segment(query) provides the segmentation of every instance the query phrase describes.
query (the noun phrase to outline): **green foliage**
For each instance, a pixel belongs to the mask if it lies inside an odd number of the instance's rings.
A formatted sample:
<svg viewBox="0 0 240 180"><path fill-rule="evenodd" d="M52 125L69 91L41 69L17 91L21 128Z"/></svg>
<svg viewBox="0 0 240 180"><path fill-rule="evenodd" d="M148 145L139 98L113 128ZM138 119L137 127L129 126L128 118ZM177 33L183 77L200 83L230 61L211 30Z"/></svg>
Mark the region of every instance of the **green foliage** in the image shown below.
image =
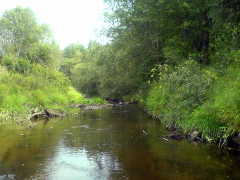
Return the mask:
<svg viewBox="0 0 240 180"><path fill-rule="evenodd" d="M47 29L45 25L39 25L32 11L29 9L19 7L5 12L0 18L0 84L0 121L8 122L24 114L22 118L27 119L26 116L32 108L59 108L68 106L73 103L79 104L98 103L105 103L102 99L98 98L91 99L87 99L73 88L72 88L70 80L62 73L57 71L59 63L62 59L62 54L56 44L50 41L49 31ZM77 58L83 57L84 48L81 46L75 46L75 45L63 52L65 57L78 59ZM68 66L63 68L70 73L71 67Z"/></svg>
<svg viewBox="0 0 240 180"><path fill-rule="evenodd" d="M47 30L46 26L38 24L33 12L30 9L18 7L7 11L3 13L2 17L0 19L0 25L1 39L3 43L3 52L6 53L10 52L17 56L24 57L31 47L32 44L38 43L46 38L48 34L48 30Z"/></svg>
<svg viewBox="0 0 240 180"><path fill-rule="evenodd" d="M61 52L56 44L51 41L50 33L45 25L39 24L31 10L19 7L5 12L0 18L0 109L4 112L23 112L37 106L48 107L54 107L71 103L105 103L102 99L98 98L87 99L73 88L89 96L136 99L143 103L150 112L168 126L177 126L187 131L200 130L207 139L225 138L235 132L240 132L240 125L239 114L240 104L239 100L240 95L239 72L240 46L239 25L239 9L240 5L237 1L199 0L192 1L186 0L106 0L112 9L105 19L112 24L106 33L111 40L110 44L102 45L96 42L90 42L87 48L79 44L71 44ZM57 72L58 67L63 73Z"/></svg>
<svg viewBox="0 0 240 180"><path fill-rule="evenodd" d="M73 88L72 88L69 80L61 73L56 71L49 68L44 67L40 65L33 65L29 73L22 74L15 72L8 72L4 70L1 70L0 84L0 106L1 112L11 112L26 113L30 110L37 107L46 108L59 107L63 106L67 106L74 103L79 104L90 104L88 103L98 104L105 103L102 99L98 98L94 99L87 99Z"/></svg>
<svg viewBox="0 0 240 180"><path fill-rule="evenodd" d="M86 94L92 96L98 95L97 85L98 83L98 74L95 63L97 59L93 59L94 53L89 53L90 50L94 48L100 46L97 44L86 49L82 46L77 44L73 44L71 45L70 45L64 49L64 57L65 57L62 63L61 64L60 70L66 74L72 81L73 84L77 89ZM96 55L97 51L95 51Z"/></svg>
<svg viewBox="0 0 240 180"><path fill-rule="evenodd" d="M232 58L228 58L228 52L236 53L238 44L238 24L235 22L224 22L223 15L226 10L230 11L226 2L214 0L209 1L205 0L193 1L163 0L159 1L155 0L105 0L113 10L105 17L111 24L107 34L112 40L109 44L102 46L93 42L85 49L79 45L71 45L64 50L64 55L66 59L62 64L61 68L64 73L69 76L76 88L89 95L99 95L103 97L122 97L128 95L133 94L151 79L151 71L156 65L165 64L173 66L177 66L185 61L185 59L192 59L202 64L208 65L212 63L216 64L215 59L219 62L222 57L221 67L225 64L231 64ZM229 44L225 46L221 40Z"/></svg>
<svg viewBox="0 0 240 180"><path fill-rule="evenodd" d="M142 102L150 113L161 120L166 126L175 126L186 131L191 131L196 130L200 131L205 138L209 140L215 140L221 138L226 138L240 131L240 103L239 99L240 93L240 79L239 66L231 66L223 73L216 73L214 69L200 68L200 66L192 61L187 61L187 62L174 68L167 66L160 66L154 69L152 77L156 76L160 79L154 80L148 93L144 100L141 96L136 98L142 100Z"/></svg>
<svg viewBox="0 0 240 180"><path fill-rule="evenodd" d="M80 57L84 56L85 49L84 46L83 46L79 44L72 44L68 46L64 49L64 50L63 54L65 58L82 58Z"/></svg>
<svg viewBox="0 0 240 180"><path fill-rule="evenodd" d="M91 63L80 63L73 67L72 74L71 78L73 83L78 90L90 96L98 95L98 88L97 90L98 83L98 79L99 79L97 71L95 64Z"/></svg>
<svg viewBox="0 0 240 180"><path fill-rule="evenodd" d="M196 129L202 132L204 136L210 139L225 138L235 132L239 132L239 90L239 71L240 48L239 43L240 39L239 32L239 10L240 4L238 1L216 0L200 0L196 1L178 0L138 0L134 1L130 0L105 0L113 10L107 16L107 20L112 24L108 31L108 35L113 40L109 46L113 53L111 55L108 61L101 62L110 64L99 67L101 74L109 74L106 76L100 76L99 81L103 88L99 90L111 92L107 87L113 85L114 93L120 91L125 93L116 93L120 95L128 96L128 99L134 98L140 100L153 115L158 117L165 124L169 126L176 126L188 131ZM110 71L112 67L116 67L115 71L120 75L119 79L112 74L105 72ZM133 97L130 90L123 92L130 87L134 91L138 90ZM149 90L146 94L146 88L142 88L148 83ZM138 77L131 81L129 77ZM184 61L190 59L194 61ZM104 66L109 68L104 70Z"/></svg>
<svg viewBox="0 0 240 180"><path fill-rule="evenodd" d="M55 68L58 68L60 63L60 61L62 58L61 53L58 46L56 44L52 43L40 43L36 44L33 44L27 53L27 58L30 62L31 63L38 63L43 65L48 66Z"/></svg>
<svg viewBox="0 0 240 180"><path fill-rule="evenodd" d="M114 48L108 45L101 45L95 42L91 42L88 47L84 52L84 56L79 57L78 55L70 58L65 58L60 68L62 72L69 76L72 81L74 86L80 91L90 96L94 96L109 97L120 97L124 95L134 93L138 87L140 82L140 77L136 75L136 66L135 62L127 61L129 60L124 61L126 53L123 51L118 51ZM67 50L72 48L72 44L71 46L66 48Z"/></svg>
<svg viewBox="0 0 240 180"><path fill-rule="evenodd" d="M219 78L213 86L213 90L210 96L208 101L198 108L194 110L191 117L192 125L197 127L207 136L216 138L217 137L223 137L221 136L227 137L240 130L240 103L239 99L240 93L240 81L239 76L240 78L239 68L234 68L230 67L227 71L225 75ZM204 126L201 125L204 124Z"/></svg>
<svg viewBox="0 0 240 180"><path fill-rule="evenodd" d="M203 70L202 72L200 65L193 61L186 61L185 63L174 68L170 68L170 67L166 65L157 67L159 72L158 74L159 78L156 82L155 81L150 89L149 94L146 100L146 105L151 113L156 116L160 116L161 121L170 126L176 126L181 127L189 117L189 116L194 109L205 102L208 96L208 91L210 87L212 82L212 78L207 75Z"/></svg>
<svg viewBox="0 0 240 180"><path fill-rule="evenodd" d="M25 73L29 71L30 71L31 67L32 67L29 61L26 60L22 58L18 58L14 56L10 55L6 56L5 55L2 59L1 64L7 68L7 69L11 71L15 71L21 73Z"/></svg>
<svg viewBox="0 0 240 180"><path fill-rule="evenodd" d="M0 48L1 56L11 56L17 58L11 58L12 61L15 61L21 59L25 59L22 61L29 61L29 63L37 63L54 67L56 68L60 59L60 51L57 45L52 42L51 41L50 33L46 25L39 24L34 14L31 10L27 8L18 7L4 12L0 19ZM7 62L13 64L19 64L20 62ZM28 62L24 62L25 64Z"/></svg>
<svg viewBox="0 0 240 180"><path fill-rule="evenodd" d="M69 83L67 79L61 74L52 70L36 65L31 68L31 73L27 73L23 75L18 73L8 72L2 75L0 81L1 82L0 93L1 100L0 107L3 109L10 111L26 111L33 107L40 106L46 107L51 104L57 103L61 104L62 103L66 104L68 102L67 97L64 96L67 91L66 87L68 87Z"/></svg>

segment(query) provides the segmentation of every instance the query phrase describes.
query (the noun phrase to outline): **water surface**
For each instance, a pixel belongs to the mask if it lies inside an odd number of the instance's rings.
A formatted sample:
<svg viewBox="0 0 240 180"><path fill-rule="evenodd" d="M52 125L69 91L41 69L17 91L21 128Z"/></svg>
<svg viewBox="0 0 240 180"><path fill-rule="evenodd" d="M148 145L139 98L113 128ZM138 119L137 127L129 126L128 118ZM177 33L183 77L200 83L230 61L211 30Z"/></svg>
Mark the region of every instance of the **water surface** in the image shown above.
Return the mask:
<svg viewBox="0 0 240 180"><path fill-rule="evenodd" d="M204 180L240 179L240 175L239 156L229 154L225 152L222 152L213 146L192 144L185 141L177 141L171 140L168 142L160 138L168 133L158 122L153 120L135 106L125 106L111 109L88 111L84 111L74 117L58 120L52 120L47 123L39 123L39 125L27 131L21 131L1 129L0 134L0 180L6 179L23 180L175 180Z"/></svg>

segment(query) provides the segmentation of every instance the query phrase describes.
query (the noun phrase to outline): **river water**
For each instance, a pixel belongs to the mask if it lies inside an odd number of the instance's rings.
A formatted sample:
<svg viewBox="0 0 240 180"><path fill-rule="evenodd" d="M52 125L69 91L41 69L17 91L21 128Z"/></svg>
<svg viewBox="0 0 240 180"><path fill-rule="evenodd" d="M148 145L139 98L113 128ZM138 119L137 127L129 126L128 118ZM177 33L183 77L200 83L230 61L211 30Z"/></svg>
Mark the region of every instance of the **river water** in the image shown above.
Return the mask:
<svg viewBox="0 0 240 180"><path fill-rule="evenodd" d="M160 137L167 135L168 133L158 122L153 120L135 106L126 106L108 109L84 111L70 118L52 120L46 123L41 122L33 128L26 131L8 130L2 128L0 132L0 180L12 179L13 180L175 180L205 180L240 179L240 156L222 152L213 146L208 145L194 144L184 141L164 140Z"/></svg>

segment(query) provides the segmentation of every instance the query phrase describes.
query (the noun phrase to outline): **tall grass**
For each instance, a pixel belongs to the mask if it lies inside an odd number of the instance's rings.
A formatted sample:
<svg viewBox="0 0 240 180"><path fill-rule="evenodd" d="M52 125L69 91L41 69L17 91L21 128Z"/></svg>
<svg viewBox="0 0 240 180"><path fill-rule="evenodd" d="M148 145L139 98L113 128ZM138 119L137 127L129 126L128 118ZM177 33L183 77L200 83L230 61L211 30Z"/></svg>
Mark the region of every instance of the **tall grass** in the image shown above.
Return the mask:
<svg viewBox="0 0 240 180"><path fill-rule="evenodd" d="M193 125L198 127L205 135L216 138L217 137L222 137L226 138L236 132L240 132L240 68L236 67L229 67L224 76L220 77L213 86L213 89L208 101L197 109L195 109L191 116L191 121ZM201 125L204 124L204 126Z"/></svg>
<svg viewBox="0 0 240 180"><path fill-rule="evenodd" d="M192 111L199 106L204 103L207 98L209 89L212 81L212 78L205 73L197 63L193 61L187 61L187 62L174 68L169 67L167 66L159 67L158 71L159 71L158 78L152 85L147 96L145 103L146 106L150 112L150 113L159 118L162 122L168 126L183 126L188 118Z"/></svg>
<svg viewBox="0 0 240 180"><path fill-rule="evenodd" d="M40 65L32 65L30 71L23 73L19 73L15 71L8 71L4 68L0 66L0 113L1 111L0 119L12 119L14 115L21 114L28 114L31 109L40 108L59 108L75 103L82 103L86 104L93 103L104 103L104 101L100 99L94 99L88 100L81 94L71 87L70 81L61 73L53 69L48 68Z"/></svg>
<svg viewBox="0 0 240 180"><path fill-rule="evenodd" d="M173 68L166 66L160 66L157 71L159 78L153 82L145 98L142 98L144 105L151 114L161 120L161 122L167 126L172 126L180 128L186 132L190 132L194 130L197 130L201 132L203 137L209 140L216 140L222 138L227 138L236 132L240 132L240 69L238 66L230 67L221 74L214 70L207 69L192 61L188 61L183 64Z"/></svg>

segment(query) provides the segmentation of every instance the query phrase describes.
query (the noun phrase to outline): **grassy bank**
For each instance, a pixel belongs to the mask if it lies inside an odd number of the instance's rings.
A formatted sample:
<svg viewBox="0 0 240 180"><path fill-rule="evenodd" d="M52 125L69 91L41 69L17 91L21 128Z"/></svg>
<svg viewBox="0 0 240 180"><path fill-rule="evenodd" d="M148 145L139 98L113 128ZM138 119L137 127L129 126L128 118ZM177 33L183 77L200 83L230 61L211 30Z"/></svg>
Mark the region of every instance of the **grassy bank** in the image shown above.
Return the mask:
<svg viewBox="0 0 240 180"><path fill-rule="evenodd" d="M183 132L188 133L195 131L199 131L206 140L215 142L221 139L225 139L240 131L240 99L240 83L239 79L240 75L240 68L237 66L231 66L223 71L216 71L220 69L214 68L210 69L202 66L193 61L186 61L186 62L176 67L166 66L160 66L154 69L152 77L155 79L149 84L150 88L142 93L140 93L133 98L137 99L145 107L148 112L168 127L175 127L181 129Z"/></svg>
<svg viewBox="0 0 240 180"><path fill-rule="evenodd" d="M70 81L61 73L55 70L39 65L31 65L31 70L27 72L23 73L19 73L15 71L11 71L5 70L7 69L0 65L0 118L1 124L26 120L31 110L36 109L42 109L46 108L55 109L65 110L71 104L81 103L82 104L89 104L104 103L103 100L98 98L88 99L71 87Z"/></svg>

